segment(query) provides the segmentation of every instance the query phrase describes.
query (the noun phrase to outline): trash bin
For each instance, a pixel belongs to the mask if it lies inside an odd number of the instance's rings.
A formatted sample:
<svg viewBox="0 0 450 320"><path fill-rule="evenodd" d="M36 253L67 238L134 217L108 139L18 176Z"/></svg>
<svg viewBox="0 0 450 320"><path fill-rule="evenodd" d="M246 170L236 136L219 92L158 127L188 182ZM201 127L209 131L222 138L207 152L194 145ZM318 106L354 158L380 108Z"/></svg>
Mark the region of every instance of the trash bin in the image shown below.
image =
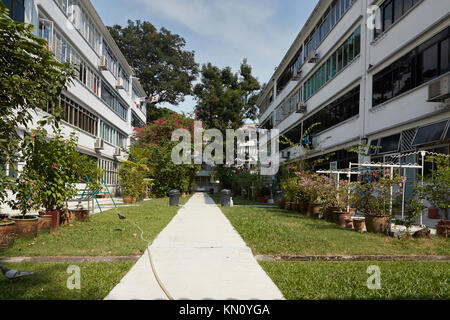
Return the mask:
<svg viewBox="0 0 450 320"><path fill-rule="evenodd" d="M229 190L225 189L221 191L221 206L224 207L231 207L231 190Z"/></svg>
<svg viewBox="0 0 450 320"><path fill-rule="evenodd" d="M173 190L169 191L169 194L170 206L177 206L179 205L180 191L178 190Z"/></svg>
<svg viewBox="0 0 450 320"><path fill-rule="evenodd" d="M209 195L214 195L214 188L211 188L209 193L211 194Z"/></svg>

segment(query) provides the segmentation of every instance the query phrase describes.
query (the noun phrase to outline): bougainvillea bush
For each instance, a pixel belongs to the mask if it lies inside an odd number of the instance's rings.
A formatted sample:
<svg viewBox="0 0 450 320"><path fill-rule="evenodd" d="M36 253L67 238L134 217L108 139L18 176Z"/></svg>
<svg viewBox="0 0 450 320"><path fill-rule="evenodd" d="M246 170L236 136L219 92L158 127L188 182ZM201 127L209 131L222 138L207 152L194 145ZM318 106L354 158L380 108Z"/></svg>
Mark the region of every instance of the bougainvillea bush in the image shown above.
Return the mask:
<svg viewBox="0 0 450 320"><path fill-rule="evenodd" d="M183 192L187 192L194 186L196 174L199 170L199 166L193 164L183 164L177 165L172 162L172 149L178 142L171 141L172 133L178 129L187 129L193 138L194 126L194 120L181 114L175 113L166 117L147 124L144 128L136 129L134 137L137 142L130 148L130 161L141 162L143 161L149 169L148 174L148 178L154 179L152 189L153 195L157 197L162 197L167 196L168 190L177 189Z"/></svg>

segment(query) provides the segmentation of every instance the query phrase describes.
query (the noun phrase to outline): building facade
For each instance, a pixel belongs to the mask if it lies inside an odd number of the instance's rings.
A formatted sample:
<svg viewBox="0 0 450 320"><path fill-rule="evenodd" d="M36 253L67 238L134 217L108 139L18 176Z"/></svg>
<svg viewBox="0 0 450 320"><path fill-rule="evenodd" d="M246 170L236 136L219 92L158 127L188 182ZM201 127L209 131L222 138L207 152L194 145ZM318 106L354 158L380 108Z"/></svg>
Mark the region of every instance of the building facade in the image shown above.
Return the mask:
<svg viewBox="0 0 450 320"><path fill-rule="evenodd" d="M145 100L146 94L132 70L89 0L1 0L10 10L10 17L14 20L31 24L35 27L35 34L47 40L47 48L54 53L57 60L64 63L69 62L76 66L76 79L61 96L58 103L65 110L61 125L63 132L67 134L74 130L78 131L79 143L78 148L80 152L88 155L97 161L100 168L104 170L104 179L109 188L114 192L118 184L118 165L126 156L125 150L129 147L134 128L144 126L146 122L146 109ZM47 110L41 110L34 120L36 122L54 106L49 105ZM9 175L17 174L11 165L6 167ZM23 164L17 163L19 170ZM22 127L21 135L26 131Z"/></svg>
<svg viewBox="0 0 450 320"><path fill-rule="evenodd" d="M450 1L440 0L320 0L264 89L258 103L260 110L260 127L268 129L275 128L294 142L312 149L307 156L315 157L333 153L328 160L320 165L320 169L348 168L349 162L356 163L363 161L387 162L391 160L393 155L406 154L419 150L431 150L441 153L449 154L450 136L449 82L450 74ZM305 148L280 145L281 161L289 161L305 155ZM349 147L361 144L377 146L370 150L370 158L347 151ZM403 162L414 162L419 161L414 154L403 157Z"/></svg>

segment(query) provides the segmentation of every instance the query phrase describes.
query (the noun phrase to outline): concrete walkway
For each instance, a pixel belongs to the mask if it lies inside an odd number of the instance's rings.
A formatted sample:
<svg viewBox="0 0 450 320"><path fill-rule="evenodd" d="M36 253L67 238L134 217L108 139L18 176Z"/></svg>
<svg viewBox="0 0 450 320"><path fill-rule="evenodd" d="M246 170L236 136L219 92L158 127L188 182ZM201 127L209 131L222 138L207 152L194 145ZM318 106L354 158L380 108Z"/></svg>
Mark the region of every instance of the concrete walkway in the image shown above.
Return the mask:
<svg viewBox="0 0 450 320"><path fill-rule="evenodd" d="M250 250L228 220L214 202L208 195L198 193L193 196L155 240L150 248L158 275L168 290L176 300L259 300L284 299L280 291L259 265ZM110 300L119 299L123 300L138 299L150 300L157 299L167 299L157 283L151 269L148 257L147 251L105 299Z"/></svg>

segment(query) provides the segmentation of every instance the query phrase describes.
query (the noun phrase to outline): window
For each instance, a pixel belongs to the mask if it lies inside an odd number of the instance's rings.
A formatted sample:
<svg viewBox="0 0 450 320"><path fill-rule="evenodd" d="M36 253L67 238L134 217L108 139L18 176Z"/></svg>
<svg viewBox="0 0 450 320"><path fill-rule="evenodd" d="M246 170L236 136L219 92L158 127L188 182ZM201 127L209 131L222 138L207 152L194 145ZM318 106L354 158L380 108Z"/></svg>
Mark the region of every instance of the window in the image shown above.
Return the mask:
<svg viewBox="0 0 450 320"><path fill-rule="evenodd" d="M316 92L327 82L333 78L336 74L352 62L360 53L360 27L358 27L348 39L339 47L309 79L304 83L304 94L305 100L309 99ZM329 72L332 75L328 76Z"/></svg>
<svg viewBox="0 0 450 320"><path fill-rule="evenodd" d="M450 44L450 38L447 39L441 42L440 55L440 74L443 74L450 70L450 48L449 50Z"/></svg>
<svg viewBox="0 0 450 320"><path fill-rule="evenodd" d="M443 135L447 124L447 120L442 122L433 124L420 128L419 128L412 144L413 146L417 146L429 143L440 141Z"/></svg>
<svg viewBox="0 0 450 320"><path fill-rule="evenodd" d="M98 125L98 117L93 114L71 99L64 95L61 95L60 100L60 106L64 111L64 115L63 120L75 126L84 131L96 136L98 135L97 129Z"/></svg>
<svg viewBox="0 0 450 320"><path fill-rule="evenodd" d="M423 0L387 0L380 6L380 10L377 13L377 18L382 20L380 25L381 29L374 29L374 39L376 38L383 32L390 28L391 25L396 22L404 15L409 12L409 11L414 5Z"/></svg>
<svg viewBox="0 0 450 320"><path fill-rule="evenodd" d="M379 148L380 146L378 153L381 154L392 152L396 152L399 150L400 142L400 138L401 134L396 134L391 136L385 137L380 139Z"/></svg>
<svg viewBox="0 0 450 320"><path fill-rule="evenodd" d="M391 64L373 76L373 106L376 106L420 85L429 81L449 71L450 58L449 51L450 29L449 27L423 44L417 47Z"/></svg>
<svg viewBox="0 0 450 320"><path fill-rule="evenodd" d="M5 5L9 10L9 15L12 20L19 22L26 22L24 21L25 9L24 4L24 0L2 0Z"/></svg>
<svg viewBox="0 0 450 320"><path fill-rule="evenodd" d="M118 147L121 147L126 148L126 143L127 137L126 135L121 133L117 130L108 124L101 120L100 123L100 137L105 140L105 141L114 145Z"/></svg>
<svg viewBox="0 0 450 320"><path fill-rule="evenodd" d="M104 173L103 178L106 184L109 185L116 185L119 183L118 170L118 164L117 162L103 159L99 159L98 166L102 169Z"/></svg>
<svg viewBox="0 0 450 320"><path fill-rule="evenodd" d="M320 123L312 129L311 134L317 134L359 114L360 90L359 86L352 90L323 108L318 112L307 119L303 123L304 130L306 130L315 124Z"/></svg>
<svg viewBox="0 0 450 320"><path fill-rule="evenodd" d="M45 19L40 18L39 21L39 29L38 33L39 37L43 38L43 39L47 40L48 47L50 48L53 42L53 22Z"/></svg>
<svg viewBox="0 0 450 320"><path fill-rule="evenodd" d="M110 50L106 43L104 41L103 43L103 55L107 58L108 62L108 68L114 76L115 77L117 78L118 72L118 65L117 60Z"/></svg>
<svg viewBox="0 0 450 320"><path fill-rule="evenodd" d="M279 94L287 85L291 80L294 74L294 69L296 68L300 68L303 62L303 48L300 48L299 50L286 68L283 72L279 78L277 82L277 94Z"/></svg>
<svg viewBox="0 0 450 320"><path fill-rule="evenodd" d="M113 90L103 82L102 83L101 98L108 106L111 110L112 110L124 120L126 121L127 119L128 109L127 105L123 102L122 102L120 98L115 95Z"/></svg>

